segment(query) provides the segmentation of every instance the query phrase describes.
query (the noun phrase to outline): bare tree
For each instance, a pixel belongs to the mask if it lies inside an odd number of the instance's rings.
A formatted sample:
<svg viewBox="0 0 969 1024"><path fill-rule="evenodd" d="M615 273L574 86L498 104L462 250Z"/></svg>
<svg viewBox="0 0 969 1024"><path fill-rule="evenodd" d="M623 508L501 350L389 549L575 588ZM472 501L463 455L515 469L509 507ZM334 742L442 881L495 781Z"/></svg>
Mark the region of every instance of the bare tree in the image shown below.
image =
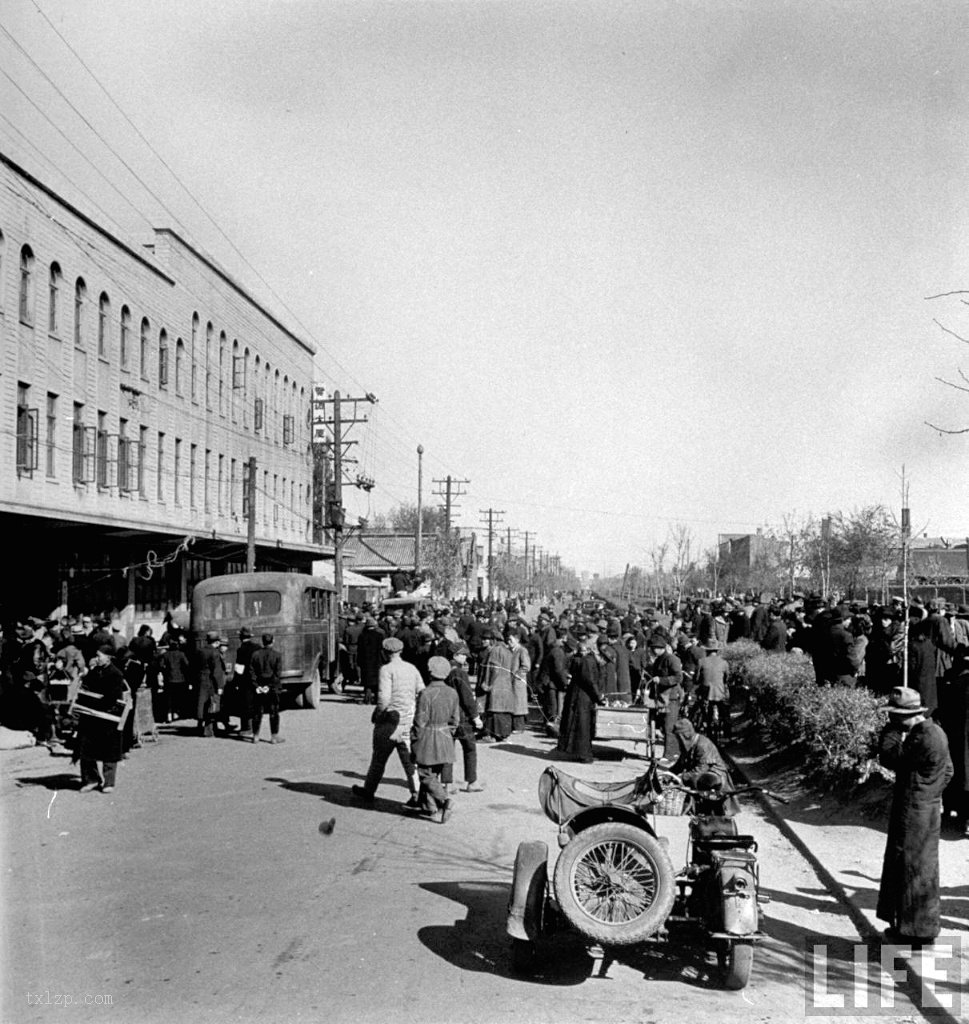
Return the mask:
<svg viewBox="0 0 969 1024"><path fill-rule="evenodd" d="M961 369L957 368L957 372L962 384L940 377L936 377L937 381L963 393L969 394L969 378ZM969 301L964 296L969 295L969 291L954 291L926 297L928 301L947 298L959 297L959 301L962 305L969 306ZM969 346L969 340L943 324L939 319L934 318L933 322L937 325L942 332ZM956 435L969 433L969 427L958 429L950 429L942 427L928 421L925 421L928 426L942 434Z"/></svg>
<svg viewBox="0 0 969 1024"><path fill-rule="evenodd" d="M677 604L680 599L686 583L694 567L691 557L694 540L689 526L683 523L679 523L670 528L670 542L672 550L673 562L671 570Z"/></svg>

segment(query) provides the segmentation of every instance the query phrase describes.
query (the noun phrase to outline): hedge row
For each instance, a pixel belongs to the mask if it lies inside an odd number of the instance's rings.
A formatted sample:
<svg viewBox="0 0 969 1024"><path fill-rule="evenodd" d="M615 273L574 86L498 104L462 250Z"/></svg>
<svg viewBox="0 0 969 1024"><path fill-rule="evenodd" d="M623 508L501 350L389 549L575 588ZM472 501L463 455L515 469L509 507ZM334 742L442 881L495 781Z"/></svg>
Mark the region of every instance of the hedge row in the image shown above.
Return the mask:
<svg viewBox="0 0 969 1024"><path fill-rule="evenodd" d="M739 641L726 646L723 652L731 667L731 679L735 687L744 687L749 697L748 709L752 720L763 728L771 744L780 748L795 746L803 752L806 779L825 788L864 781L878 767L876 755L877 738L886 720L885 702L863 687L817 686L811 659L799 653L767 654L757 645L748 641Z"/></svg>

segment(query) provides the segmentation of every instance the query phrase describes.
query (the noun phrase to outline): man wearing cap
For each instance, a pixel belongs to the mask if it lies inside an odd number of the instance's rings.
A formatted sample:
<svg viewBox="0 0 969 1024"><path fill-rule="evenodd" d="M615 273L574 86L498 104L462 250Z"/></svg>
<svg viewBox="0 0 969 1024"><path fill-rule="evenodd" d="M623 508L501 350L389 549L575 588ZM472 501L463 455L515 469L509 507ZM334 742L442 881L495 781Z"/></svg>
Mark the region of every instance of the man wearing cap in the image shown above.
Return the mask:
<svg viewBox="0 0 969 1024"><path fill-rule="evenodd" d="M220 719L226 732L230 730L230 717L234 715L240 719L240 736L245 739L251 739L252 718L253 710L256 704L249 670L252 656L259 649L254 641L250 627L242 626L238 632L239 644L236 652L231 675L226 684L220 710Z"/></svg>
<svg viewBox="0 0 969 1024"><path fill-rule="evenodd" d="M679 753L679 745L673 727L678 719L683 696L683 670L679 660L669 649L666 639L658 632L654 632L650 638L648 644L652 660L648 669L649 679L657 704L657 710L664 732L664 745L663 758L666 762L675 760Z"/></svg>
<svg viewBox="0 0 969 1024"><path fill-rule="evenodd" d="M478 679L479 688L485 696L485 734L480 741L485 744L500 742L508 739L514 729L514 720L518 703L516 696L515 671L519 661L517 653L521 648L517 633L511 629L505 642L501 642L501 634L494 626L483 635L490 645L485 652Z"/></svg>
<svg viewBox="0 0 969 1024"><path fill-rule="evenodd" d="M954 772L944 731L927 716L928 710L917 691L909 687L895 687L889 699L889 721L879 739L879 758L883 766L896 772L877 909L878 918L890 924L885 936L891 941L917 945L931 943L940 932L939 849L941 819L940 798Z"/></svg>
<svg viewBox="0 0 969 1024"><path fill-rule="evenodd" d="M214 735L214 727L219 715L220 701L225 681L225 671L220 649L220 635L213 630L206 633L206 642L198 653L197 680L197 715L199 731L202 736L209 738Z"/></svg>
<svg viewBox="0 0 969 1024"><path fill-rule="evenodd" d="M389 660L379 670L377 702L372 718L374 724L371 761L364 784L351 786L353 794L365 803L372 804L390 755L396 750L404 770L411 796L407 806L418 807L418 780L410 746L411 728L413 723L417 697L425 685L417 668L402 659L403 642L395 636L383 640L383 649Z"/></svg>
<svg viewBox="0 0 969 1024"><path fill-rule="evenodd" d="M278 651L274 649L274 636L266 632L262 637L262 648L256 650L250 655L249 672L254 699L253 707L251 743L258 743L263 714L269 714L271 735L269 742L275 745L286 741L279 735L280 725L280 708L282 660Z"/></svg>
<svg viewBox="0 0 969 1024"><path fill-rule="evenodd" d="M600 667L596 652L598 637L598 627L580 624L575 627L573 634L579 644L579 650L569 665L570 681L565 698L561 719L558 749L582 763L592 763L594 759L592 743L595 735L595 722L596 708L605 703L600 683Z"/></svg>
<svg viewBox="0 0 969 1024"><path fill-rule="evenodd" d="M452 806L442 776L445 765L451 766L454 754L454 736L460 720L459 700L457 691L444 683L451 672L451 664L447 659L435 656L428 661L429 683L417 696L412 733L412 749L420 780L418 802L421 809L430 815L439 814L442 825L450 817Z"/></svg>
<svg viewBox="0 0 969 1024"><path fill-rule="evenodd" d="M707 783L716 779L719 784L718 788L722 793L729 794L734 790L729 771L715 744L707 736L697 732L691 722L685 718L677 721L674 728L681 754L670 770L680 777L685 784L692 787L701 782L705 788L711 788ZM740 809L735 797L729 797L724 806L724 813L729 816L737 814Z"/></svg>
<svg viewBox="0 0 969 1024"><path fill-rule="evenodd" d="M481 792L483 788L478 782L477 770L476 729L483 729L483 722L479 716L477 702L466 667L468 659L468 647L460 641L452 654L452 669L445 682L457 692L460 712L460 721L454 737L462 749L465 786L465 792ZM449 787L453 781L453 765L445 761L442 773L442 782Z"/></svg>
<svg viewBox="0 0 969 1024"><path fill-rule="evenodd" d="M546 719L546 728L550 736L558 736L563 704L569 681L569 658L565 645L566 629L555 630L555 638L548 647L539 672L538 685Z"/></svg>

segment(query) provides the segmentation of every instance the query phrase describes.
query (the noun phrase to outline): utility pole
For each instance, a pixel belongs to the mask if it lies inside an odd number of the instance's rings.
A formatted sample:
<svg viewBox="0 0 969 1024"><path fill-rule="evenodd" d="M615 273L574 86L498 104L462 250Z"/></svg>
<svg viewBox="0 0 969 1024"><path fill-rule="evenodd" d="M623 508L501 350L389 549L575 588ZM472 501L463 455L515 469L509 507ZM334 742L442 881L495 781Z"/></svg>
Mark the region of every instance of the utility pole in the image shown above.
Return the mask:
<svg viewBox="0 0 969 1024"><path fill-rule="evenodd" d="M331 397L314 400L313 429L313 441L327 443L333 455L334 467L333 496L325 508L326 524L334 532L334 580L338 601L342 601L342 555L345 512L342 499L345 464L354 464L357 460L346 457L346 450L358 442L344 438L345 429L368 421L368 417L358 413L358 403L376 404L377 399L371 392L362 397L341 396L339 390L335 390ZM349 483L364 489L372 488L372 481L360 478ZM343 413L345 405L353 405L349 417Z"/></svg>
<svg viewBox="0 0 969 1024"><path fill-rule="evenodd" d="M422 533L423 529L422 518L422 458L424 449L422 445L417 445L418 465L417 515L415 551L415 578L420 571L422 544Z"/></svg>
<svg viewBox="0 0 969 1024"><path fill-rule="evenodd" d="M525 544L524 555L524 570L526 597L528 596L529 590L528 586L529 580L529 539L535 536L535 531L523 531Z"/></svg>
<svg viewBox="0 0 969 1024"><path fill-rule="evenodd" d="M247 518L247 541L246 572L251 573L255 572L255 540L256 518L256 458L251 456L248 461L246 488Z"/></svg>
<svg viewBox="0 0 969 1024"><path fill-rule="evenodd" d="M467 493L461 489L462 485L471 484L469 479L456 479L449 475L443 479L434 479L433 483L443 488L433 492L436 496L444 498L445 528L445 534L450 535L453 512L457 507L454 503L454 499Z"/></svg>
<svg viewBox="0 0 969 1024"><path fill-rule="evenodd" d="M479 514L483 516L487 516L488 536L488 560L487 567L489 598L493 598L494 594L494 585L493 581L494 571L493 549L494 533L494 527L500 523L500 517L505 514L503 510L497 510L491 508L484 510L479 510Z"/></svg>
<svg viewBox="0 0 969 1024"><path fill-rule="evenodd" d="M909 545L911 534L911 525L909 499L909 484L906 479L905 468L903 463L901 477L901 496L902 500L901 519L902 578L903 592L903 639L902 648L903 654L902 677L903 684L907 682L909 665L908 634L908 614L909 604L908 581L908 561Z"/></svg>

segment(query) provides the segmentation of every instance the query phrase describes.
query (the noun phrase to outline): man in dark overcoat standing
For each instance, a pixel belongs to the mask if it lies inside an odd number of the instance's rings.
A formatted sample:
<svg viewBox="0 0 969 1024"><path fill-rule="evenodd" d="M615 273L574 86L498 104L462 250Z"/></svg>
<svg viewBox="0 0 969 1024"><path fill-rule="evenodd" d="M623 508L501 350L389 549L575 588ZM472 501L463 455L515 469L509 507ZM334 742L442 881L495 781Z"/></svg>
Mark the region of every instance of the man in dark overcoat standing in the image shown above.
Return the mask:
<svg viewBox="0 0 969 1024"><path fill-rule="evenodd" d="M115 785L117 765L122 755L122 731L116 722L80 713L77 727L78 739L77 754L80 764L82 793L99 788L106 793L113 791ZM97 710L112 712L123 698L128 688L121 670L113 663L114 649L113 644L103 644L96 652L94 662L84 679L84 690L98 695ZM98 768L99 761L103 769L103 780Z"/></svg>
<svg viewBox="0 0 969 1024"><path fill-rule="evenodd" d="M879 757L882 764L896 773L876 916L889 924L885 939L917 946L933 942L940 932L940 882L939 878L940 798L953 773L946 736L941 727L926 716L928 710L917 691L909 687L895 687L889 699L889 721L879 739Z"/></svg>
<svg viewBox="0 0 969 1024"><path fill-rule="evenodd" d="M575 627L573 633L580 646L570 665L570 680L562 712L558 749L583 763L590 763L594 760L592 745L595 733L596 707L605 703L600 682L600 666L595 650L598 639L598 629L594 626L586 626L581 624Z"/></svg>
<svg viewBox="0 0 969 1024"><path fill-rule="evenodd" d="M211 631L206 634L206 642L198 654L197 716L200 735L211 738L214 734L214 726L219 714L221 696L225 683L225 669L219 647L221 637L217 632Z"/></svg>
<svg viewBox="0 0 969 1024"><path fill-rule="evenodd" d="M371 614L364 617L363 629L358 637L356 657L357 666L363 691L363 704L376 704L380 668L384 663L382 644L387 635L379 627L375 618Z"/></svg>

